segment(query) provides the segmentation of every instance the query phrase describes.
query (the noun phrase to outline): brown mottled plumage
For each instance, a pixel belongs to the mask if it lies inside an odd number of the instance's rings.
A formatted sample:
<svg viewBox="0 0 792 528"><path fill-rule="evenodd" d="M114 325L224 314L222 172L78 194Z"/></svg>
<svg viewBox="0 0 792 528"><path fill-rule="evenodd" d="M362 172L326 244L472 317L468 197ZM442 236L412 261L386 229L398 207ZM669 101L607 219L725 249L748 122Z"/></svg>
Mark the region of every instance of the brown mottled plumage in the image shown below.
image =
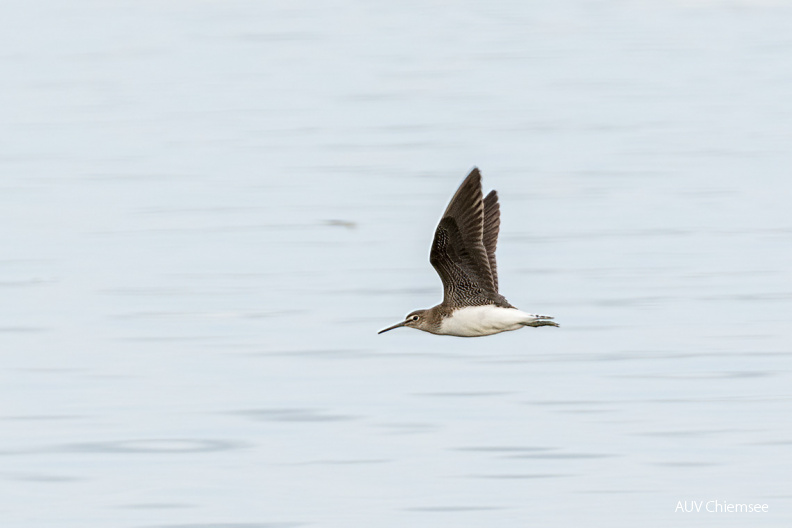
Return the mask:
<svg viewBox="0 0 792 528"><path fill-rule="evenodd" d="M475 167L461 185L451 200L436 230L430 254L430 262L439 274L444 286L443 304L449 306L473 306L493 304L505 307L512 307L498 292L495 252L499 227L499 209L495 192L488 194L489 208L482 198L480 171Z"/></svg>
<svg viewBox="0 0 792 528"><path fill-rule="evenodd" d="M497 192L493 190L484 198L483 241L488 257L493 284L495 291L498 291L498 280L496 260L495 254L500 225L500 209Z"/></svg>
<svg viewBox="0 0 792 528"><path fill-rule="evenodd" d="M519 311L498 293L498 279L495 253L500 224L500 211L497 193L493 190L484 199L481 184L481 174L475 167L464 180L450 201L436 229L430 253L430 261L440 277L444 288L444 297L442 303L430 309L411 312L403 322L383 330L380 333L402 326L407 326L438 334L472 337L516 329L522 326L559 326L548 316L534 315Z"/></svg>

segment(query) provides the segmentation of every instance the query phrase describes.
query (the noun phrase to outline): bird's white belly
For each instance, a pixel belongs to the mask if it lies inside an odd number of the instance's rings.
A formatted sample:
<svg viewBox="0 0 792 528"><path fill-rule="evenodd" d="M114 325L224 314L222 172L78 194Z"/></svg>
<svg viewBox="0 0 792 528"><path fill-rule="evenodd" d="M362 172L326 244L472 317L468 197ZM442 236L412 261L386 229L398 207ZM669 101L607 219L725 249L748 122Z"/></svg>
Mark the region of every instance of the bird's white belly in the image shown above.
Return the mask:
<svg viewBox="0 0 792 528"><path fill-rule="evenodd" d="M501 332L515 330L524 326L524 323L534 320L535 316L513 308L507 308L490 305L459 308L452 312L451 316L443 319L438 333L445 335L450 335L462 337L472 337L489 335Z"/></svg>

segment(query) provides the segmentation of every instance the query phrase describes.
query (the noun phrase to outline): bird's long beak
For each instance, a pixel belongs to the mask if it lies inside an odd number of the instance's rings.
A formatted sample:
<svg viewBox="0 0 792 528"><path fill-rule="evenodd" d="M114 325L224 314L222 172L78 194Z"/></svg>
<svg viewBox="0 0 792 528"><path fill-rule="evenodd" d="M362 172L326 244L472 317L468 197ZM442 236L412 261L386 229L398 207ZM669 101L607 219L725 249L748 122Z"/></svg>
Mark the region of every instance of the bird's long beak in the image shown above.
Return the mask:
<svg viewBox="0 0 792 528"><path fill-rule="evenodd" d="M406 321L406 320L402 322L382 330L377 333L380 334L392 330L396 328L401 327L406 325L408 321Z"/></svg>

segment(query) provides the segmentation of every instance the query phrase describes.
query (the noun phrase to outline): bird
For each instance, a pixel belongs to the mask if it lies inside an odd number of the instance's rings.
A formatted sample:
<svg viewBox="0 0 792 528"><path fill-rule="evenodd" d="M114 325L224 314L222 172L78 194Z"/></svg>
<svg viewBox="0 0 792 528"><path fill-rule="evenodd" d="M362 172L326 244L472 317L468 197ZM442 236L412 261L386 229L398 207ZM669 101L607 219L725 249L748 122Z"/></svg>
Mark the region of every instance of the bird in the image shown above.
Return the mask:
<svg viewBox="0 0 792 528"><path fill-rule="evenodd" d="M381 330L378 334L402 327L413 328L434 334L462 337L480 337L515 330L525 327L559 326L551 316L531 314L521 311L511 304L499 293L497 268L495 254L500 225L500 209L497 192L493 190L483 198L481 172L474 166L451 199L436 229L430 252L430 262L442 281L444 293L443 302L431 308L416 310L408 314L402 322Z"/></svg>

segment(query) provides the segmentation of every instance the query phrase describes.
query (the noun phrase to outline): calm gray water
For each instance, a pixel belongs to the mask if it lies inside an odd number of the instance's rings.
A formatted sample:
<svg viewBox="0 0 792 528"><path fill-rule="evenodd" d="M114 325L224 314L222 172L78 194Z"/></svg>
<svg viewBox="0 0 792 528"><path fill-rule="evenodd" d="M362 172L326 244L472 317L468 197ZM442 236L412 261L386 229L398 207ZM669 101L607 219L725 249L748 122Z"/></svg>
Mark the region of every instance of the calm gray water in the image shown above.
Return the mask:
<svg viewBox="0 0 792 528"><path fill-rule="evenodd" d="M0 516L4 527L108 528L457 527L600 526L618 527L789 526L792 521L792 341L792 149L792 7L779 1L485 2L98 1L4 2L0 8L0 344ZM378 336L376 331L440 299L440 284L427 259L433 229L452 192L474 164L501 196L503 221L499 260L502 293L517 307L556 316L561 328L533 328L470 341L401 330ZM679 500L769 504L767 514L674 513Z"/></svg>

